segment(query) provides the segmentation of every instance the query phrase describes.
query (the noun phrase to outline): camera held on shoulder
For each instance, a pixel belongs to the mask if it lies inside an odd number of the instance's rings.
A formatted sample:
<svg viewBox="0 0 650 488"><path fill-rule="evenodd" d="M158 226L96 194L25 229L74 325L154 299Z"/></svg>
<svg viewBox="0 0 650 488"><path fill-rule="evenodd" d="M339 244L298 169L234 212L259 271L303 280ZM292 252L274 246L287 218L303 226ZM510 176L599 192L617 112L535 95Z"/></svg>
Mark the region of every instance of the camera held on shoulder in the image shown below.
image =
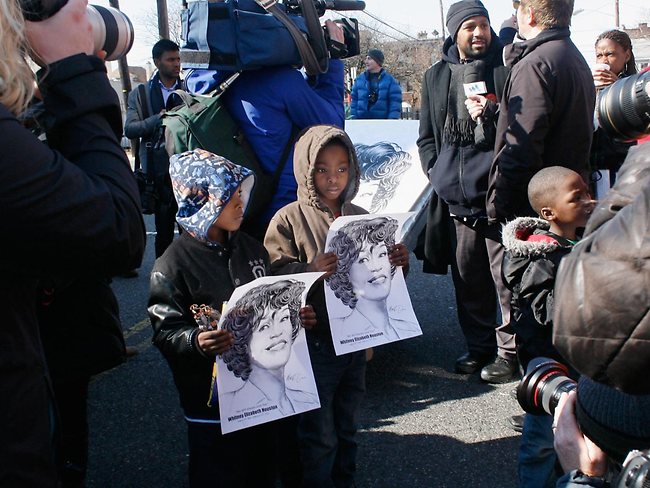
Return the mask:
<svg viewBox="0 0 650 488"><path fill-rule="evenodd" d="M521 406L526 412L536 415L553 415L554 446L559 460L565 472L596 479L613 479L610 485L615 488L647 487L650 482L650 449L642 451L632 448L635 444L634 435L627 432L621 432L602 428L602 420L592 419L589 410L589 402L579 405L577 394L581 391L586 395L599 397L599 405L611 395L618 396L625 394L605 385L599 384L583 376L578 383L569 377L568 368L557 361L547 358L536 358L530 362L527 371L517 387L517 398ZM596 425L600 420L601 428ZM625 413L617 412L622 417Z"/></svg>

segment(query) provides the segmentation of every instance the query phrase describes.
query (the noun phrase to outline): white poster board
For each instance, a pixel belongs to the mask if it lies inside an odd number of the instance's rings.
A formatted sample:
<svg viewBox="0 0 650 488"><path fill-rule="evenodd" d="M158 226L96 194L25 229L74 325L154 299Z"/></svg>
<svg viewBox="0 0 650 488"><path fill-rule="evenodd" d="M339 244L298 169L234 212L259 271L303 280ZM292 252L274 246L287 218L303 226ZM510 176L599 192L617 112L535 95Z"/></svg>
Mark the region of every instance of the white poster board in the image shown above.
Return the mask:
<svg viewBox="0 0 650 488"><path fill-rule="evenodd" d="M353 202L371 213L390 214L394 213L415 212L413 218L406 224L403 241L409 248L413 248L415 239L424 225L425 216L424 211L430 197L431 189L428 179L421 166L416 142L418 137L419 121L415 120L354 120L346 120L345 128L356 148L361 172L360 189Z"/></svg>
<svg viewBox="0 0 650 488"><path fill-rule="evenodd" d="M339 355L421 335L422 332L412 306L401 267L391 267L387 250L401 239L403 225L413 214L403 213L387 215L365 215L338 217L331 226L326 240L326 252L334 252L338 257L337 272L326 279L325 295L335 353Z"/></svg>
<svg viewBox="0 0 650 488"><path fill-rule="evenodd" d="M215 382L218 394L222 433L227 433L321 407L320 406L304 332L298 316L300 308L304 306L308 290L323 273L302 273L293 275L263 277L235 289L219 323L219 328L231 331L235 338L235 343L227 352L216 358L217 377Z"/></svg>

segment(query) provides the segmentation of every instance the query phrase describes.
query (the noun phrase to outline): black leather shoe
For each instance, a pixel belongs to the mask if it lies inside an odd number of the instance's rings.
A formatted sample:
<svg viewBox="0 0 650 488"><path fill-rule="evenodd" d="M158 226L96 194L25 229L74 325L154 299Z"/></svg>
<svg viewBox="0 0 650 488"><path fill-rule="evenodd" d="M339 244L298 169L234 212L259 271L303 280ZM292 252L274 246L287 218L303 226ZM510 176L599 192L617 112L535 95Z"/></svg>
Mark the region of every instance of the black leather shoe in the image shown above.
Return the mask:
<svg viewBox="0 0 650 488"><path fill-rule="evenodd" d="M490 363L493 357L492 355L482 355L470 353L468 352L457 359L455 363L455 372L459 374L472 374L478 371L486 365Z"/></svg>
<svg viewBox="0 0 650 488"><path fill-rule="evenodd" d="M505 383L513 380L518 368L518 363L516 359L510 360L497 356L494 361L481 369L481 379L489 383Z"/></svg>
<svg viewBox="0 0 650 488"><path fill-rule="evenodd" d="M519 433L523 433L523 428L525 416L525 414L520 414L522 415L515 415L511 417L508 419L508 423L513 430Z"/></svg>

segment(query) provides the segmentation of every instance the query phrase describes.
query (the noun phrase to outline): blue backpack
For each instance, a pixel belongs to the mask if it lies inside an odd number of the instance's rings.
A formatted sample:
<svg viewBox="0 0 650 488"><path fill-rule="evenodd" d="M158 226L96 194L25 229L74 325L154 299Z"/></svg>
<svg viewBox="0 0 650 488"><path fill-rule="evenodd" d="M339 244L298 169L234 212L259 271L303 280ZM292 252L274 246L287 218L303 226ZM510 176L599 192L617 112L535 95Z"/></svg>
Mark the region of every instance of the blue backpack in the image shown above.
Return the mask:
<svg viewBox="0 0 650 488"><path fill-rule="evenodd" d="M217 2L201 0L188 0L182 15L182 36L185 42L181 49L182 67L232 72L281 65L304 66L308 74L313 75L327 71L329 55L316 9L313 0L299 0L301 16L287 11L285 5L274 0L225 0Z"/></svg>

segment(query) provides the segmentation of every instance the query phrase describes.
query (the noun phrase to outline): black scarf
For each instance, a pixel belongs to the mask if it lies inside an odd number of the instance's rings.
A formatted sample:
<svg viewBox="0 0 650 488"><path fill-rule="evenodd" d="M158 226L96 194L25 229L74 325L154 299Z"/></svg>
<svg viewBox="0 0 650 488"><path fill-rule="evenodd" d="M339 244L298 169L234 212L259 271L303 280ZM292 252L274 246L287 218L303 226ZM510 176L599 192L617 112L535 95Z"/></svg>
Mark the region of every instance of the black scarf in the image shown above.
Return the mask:
<svg viewBox="0 0 650 488"><path fill-rule="evenodd" d="M468 64L461 62L457 46L451 39L447 38L443 50L443 60L447 62L451 71L451 77L448 98L447 114L443 131L443 143L458 146L465 146L473 144L475 140L474 135L476 124L471 118L465 104L466 97L463 86L465 70ZM497 35L491 30L492 39L484 60L486 64L485 80L489 93L494 93L493 68L503 65L502 56L502 46Z"/></svg>

